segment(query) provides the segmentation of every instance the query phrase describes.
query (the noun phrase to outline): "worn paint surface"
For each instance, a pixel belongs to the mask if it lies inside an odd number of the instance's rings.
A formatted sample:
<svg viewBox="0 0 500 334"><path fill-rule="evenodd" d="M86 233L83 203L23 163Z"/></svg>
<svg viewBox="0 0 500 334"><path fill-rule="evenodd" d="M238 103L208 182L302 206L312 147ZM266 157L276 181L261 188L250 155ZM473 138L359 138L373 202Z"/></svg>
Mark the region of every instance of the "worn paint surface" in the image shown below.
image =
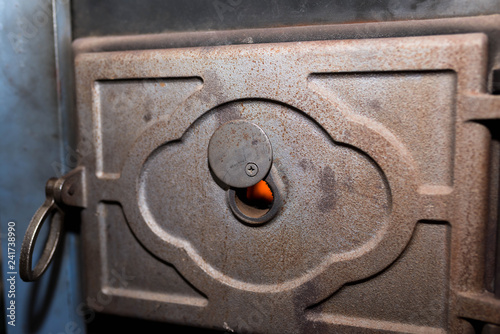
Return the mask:
<svg viewBox="0 0 500 334"><path fill-rule="evenodd" d="M238 331L287 333L336 332L361 327L367 331L424 332L465 332L469 326L460 317L499 323L500 302L484 292L484 231L488 214L489 132L484 126L469 121L477 114L481 119L498 118L498 100L486 95L488 41L485 34L310 42L94 53L81 52L76 58L77 103L80 126L80 163L88 170L88 208L84 211L82 228L86 269L87 296L103 296L107 304L96 302L91 306L115 313ZM273 146L273 164L284 202L279 213L263 226L246 226L232 215L225 198L226 189L211 176L206 155L210 137L221 124L234 119L246 119L262 127ZM113 107L126 84L130 98ZM388 312L394 305L427 312ZM115 279L117 267L126 270L121 281ZM171 100L165 92L184 92ZM358 303L363 295L362 307L354 307L353 297ZM370 289L364 296L363 283Z"/></svg>

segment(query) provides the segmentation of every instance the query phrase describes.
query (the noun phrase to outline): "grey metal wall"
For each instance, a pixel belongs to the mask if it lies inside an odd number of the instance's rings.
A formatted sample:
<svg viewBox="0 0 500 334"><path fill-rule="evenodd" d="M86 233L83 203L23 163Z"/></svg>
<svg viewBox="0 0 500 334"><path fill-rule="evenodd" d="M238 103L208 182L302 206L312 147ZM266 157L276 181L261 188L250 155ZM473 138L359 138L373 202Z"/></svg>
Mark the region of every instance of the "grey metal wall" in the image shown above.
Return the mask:
<svg viewBox="0 0 500 334"><path fill-rule="evenodd" d="M500 12L500 0L379 0L375 1L357 0L188 0L154 0L134 1L112 0L103 1L97 0L74 0L72 8L74 38L89 36L118 35L154 33L173 31L191 31L274 27L377 21L406 20L454 17L492 14Z"/></svg>
<svg viewBox="0 0 500 334"><path fill-rule="evenodd" d="M61 159L68 149L64 147L61 126L65 118L59 116L58 88L54 42L53 15L51 0L18 0L12 1L0 0L0 62L1 66L0 89L0 211L2 254L2 272L4 288L4 304L11 303L7 293L10 285L6 285L7 273L14 271L7 267L7 225L9 221L16 222L16 267L18 263L19 254L23 236L32 215L44 199L44 186L47 179L57 173L54 167L60 166ZM16 312L15 327L7 324L7 333L81 333L85 332L84 323L77 315L80 298L78 267L77 238L75 233L67 233L63 246L49 269L39 282L25 284L16 274L15 297ZM68 1L55 0L56 7L68 6ZM43 242L43 235L38 239Z"/></svg>

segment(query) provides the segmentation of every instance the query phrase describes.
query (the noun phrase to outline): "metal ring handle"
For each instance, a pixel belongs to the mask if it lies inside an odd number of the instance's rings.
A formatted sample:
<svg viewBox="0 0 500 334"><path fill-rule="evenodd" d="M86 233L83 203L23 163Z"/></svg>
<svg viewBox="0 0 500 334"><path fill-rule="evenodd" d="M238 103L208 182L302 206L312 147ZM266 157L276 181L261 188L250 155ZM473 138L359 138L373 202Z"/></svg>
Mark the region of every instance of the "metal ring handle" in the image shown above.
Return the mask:
<svg viewBox="0 0 500 334"><path fill-rule="evenodd" d="M63 213L56 203L51 193L48 190L46 199L44 203L36 212L31 220L23 240L20 256L19 266L20 272L20 276L22 280L28 282L37 280L46 270L52 259L59 242L62 229ZM48 238L41 256L33 271L32 268L32 260L34 247L39 233L45 221L52 213L55 213L52 219Z"/></svg>

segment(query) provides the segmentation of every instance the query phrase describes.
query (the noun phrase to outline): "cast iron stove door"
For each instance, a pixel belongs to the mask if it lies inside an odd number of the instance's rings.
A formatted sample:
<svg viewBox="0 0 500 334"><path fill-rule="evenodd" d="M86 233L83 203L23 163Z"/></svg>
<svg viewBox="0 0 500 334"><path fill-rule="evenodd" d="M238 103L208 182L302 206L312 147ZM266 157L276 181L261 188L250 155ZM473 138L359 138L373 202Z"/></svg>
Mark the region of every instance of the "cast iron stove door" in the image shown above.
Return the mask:
<svg viewBox="0 0 500 334"><path fill-rule="evenodd" d="M243 45L116 52L82 52L76 56L77 99L80 163L86 170L87 208L83 211L82 226L87 301L98 311L239 332L278 333L336 333L351 330L409 332L461 332L466 318L500 323L499 301L484 291L484 233L488 212L488 186L490 133L486 127L472 120L497 117L499 101L485 94L488 37L480 33L461 35ZM250 201L248 193L258 184L268 193L263 204Z"/></svg>

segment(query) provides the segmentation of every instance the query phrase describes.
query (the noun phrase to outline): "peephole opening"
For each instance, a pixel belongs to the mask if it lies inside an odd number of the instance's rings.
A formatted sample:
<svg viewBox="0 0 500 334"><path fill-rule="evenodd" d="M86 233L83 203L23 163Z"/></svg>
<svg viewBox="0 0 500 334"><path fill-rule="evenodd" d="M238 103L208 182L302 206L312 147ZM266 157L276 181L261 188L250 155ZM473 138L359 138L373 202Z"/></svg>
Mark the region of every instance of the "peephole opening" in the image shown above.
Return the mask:
<svg viewBox="0 0 500 334"><path fill-rule="evenodd" d="M270 186L266 181L262 180L255 185L250 187L236 190L235 199L236 204L239 210L245 215L251 218L259 218L263 216L268 213L272 206L274 202L274 197Z"/></svg>

